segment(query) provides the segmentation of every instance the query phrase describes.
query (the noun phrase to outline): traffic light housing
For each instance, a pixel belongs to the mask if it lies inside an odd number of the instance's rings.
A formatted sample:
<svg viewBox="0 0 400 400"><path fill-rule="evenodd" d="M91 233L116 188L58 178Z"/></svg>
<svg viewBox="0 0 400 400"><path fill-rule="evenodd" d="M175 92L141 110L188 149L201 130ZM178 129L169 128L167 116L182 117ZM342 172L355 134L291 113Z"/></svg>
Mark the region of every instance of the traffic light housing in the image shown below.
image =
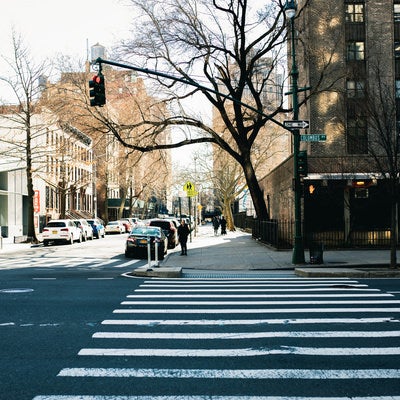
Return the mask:
<svg viewBox="0 0 400 400"><path fill-rule="evenodd" d="M303 150L302 150L298 152L297 163L298 172L299 176L304 177L308 175L308 170L307 155L307 151Z"/></svg>
<svg viewBox="0 0 400 400"><path fill-rule="evenodd" d="M106 104L105 87L105 83L104 76L100 73L97 75L93 76L92 80L89 81L89 88L90 106L102 106Z"/></svg>

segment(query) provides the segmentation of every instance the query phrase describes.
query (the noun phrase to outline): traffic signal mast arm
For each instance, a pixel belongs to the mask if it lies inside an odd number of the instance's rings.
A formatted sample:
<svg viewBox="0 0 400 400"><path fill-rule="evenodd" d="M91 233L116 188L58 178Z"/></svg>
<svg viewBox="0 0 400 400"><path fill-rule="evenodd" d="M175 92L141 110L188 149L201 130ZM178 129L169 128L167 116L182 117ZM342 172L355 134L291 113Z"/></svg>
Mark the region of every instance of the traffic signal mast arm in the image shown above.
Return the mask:
<svg viewBox="0 0 400 400"><path fill-rule="evenodd" d="M280 126L286 128L281 122L276 120L270 116L257 109L230 96L219 92L211 88L206 87L201 85L194 81L189 79L185 79L170 75L160 72L144 68L137 67L103 59L98 57L92 64L99 64L101 71L101 64L105 64L128 69L140 72L151 75L154 75L169 79L190 85L198 88L203 92L207 92L211 93L216 94L227 99L243 106L255 112L265 118L275 123Z"/></svg>

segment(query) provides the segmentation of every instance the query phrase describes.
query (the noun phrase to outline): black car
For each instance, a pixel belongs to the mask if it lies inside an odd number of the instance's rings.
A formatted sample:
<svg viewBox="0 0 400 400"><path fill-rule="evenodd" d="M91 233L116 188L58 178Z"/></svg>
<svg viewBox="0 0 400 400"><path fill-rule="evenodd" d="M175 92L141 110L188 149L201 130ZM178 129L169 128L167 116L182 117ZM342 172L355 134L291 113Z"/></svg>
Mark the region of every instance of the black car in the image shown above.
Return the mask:
<svg viewBox="0 0 400 400"><path fill-rule="evenodd" d="M148 240L150 241L151 257L154 258L155 252L156 243L158 243L158 259L163 260L168 248L168 240L164 233L160 227L146 226L137 226L131 230L126 242L125 253L126 257L142 256L147 256L148 247Z"/></svg>
<svg viewBox="0 0 400 400"><path fill-rule="evenodd" d="M167 219L154 219L150 220L149 226L156 226L161 228L164 232L168 239L168 248L172 249L176 247L179 242L178 240L178 236L177 229L172 221Z"/></svg>

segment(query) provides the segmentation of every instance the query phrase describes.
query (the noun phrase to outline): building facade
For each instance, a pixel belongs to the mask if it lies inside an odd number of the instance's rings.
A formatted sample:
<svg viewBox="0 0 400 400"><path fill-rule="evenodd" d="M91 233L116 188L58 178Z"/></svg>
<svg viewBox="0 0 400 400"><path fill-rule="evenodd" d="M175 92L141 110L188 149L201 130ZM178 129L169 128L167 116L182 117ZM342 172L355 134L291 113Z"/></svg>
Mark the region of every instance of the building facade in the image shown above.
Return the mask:
<svg viewBox="0 0 400 400"><path fill-rule="evenodd" d="M69 124L59 124L57 119L47 113L32 114L30 128L31 168L34 192L34 220L36 233L40 233L42 228L48 220L67 217L93 215L93 199L92 140L80 131ZM1 123L0 138L0 152L2 159L0 166L0 222L2 236L11 239L27 236L28 214L27 195L28 197L26 168L27 162L26 149L28 145L26 130L21 124L17 123L15 114L3 114L0 118Z"/></svg>
<svg viewBox="0 0 400 400"><path fill-rule="evenodd" d="M388 245L390 234L392 201L398 189L399 171L399 138L398 133L400 86L400 1L387 0L377 1L368 0L314 1L299 0L295 21L295 45L299 74L299 87L312 87L309 91L299 92L300 118L311 122L309 129L300 132L304 135L311 134L316 135L312 142L305 136L300 148L307 152L308 174L302 178L303 210L303 233L306 241L319 239L328 245ZM271 217L280 221L293 219L293 159L289 157L264 178L263 184L270 206ZM310 96L302 105L305 96Z"/></svg>

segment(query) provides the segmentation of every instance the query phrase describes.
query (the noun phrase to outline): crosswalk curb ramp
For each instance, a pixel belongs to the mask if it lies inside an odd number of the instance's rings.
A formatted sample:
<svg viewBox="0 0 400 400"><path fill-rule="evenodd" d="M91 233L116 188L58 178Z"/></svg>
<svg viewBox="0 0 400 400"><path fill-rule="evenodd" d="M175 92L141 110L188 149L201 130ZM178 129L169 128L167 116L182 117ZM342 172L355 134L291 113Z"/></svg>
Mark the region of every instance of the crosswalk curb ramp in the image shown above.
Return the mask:
<svg viewBox="0 0 400 400"><path fill-rule="evenodd" d="M140 267L134 270L131 274L131 275L145 277L154 277L173 278L177 278L181 277L182 273L182 268L178 267L159 267L153 266L150 268L147 266L143 266L145 267Z"/></svg>

